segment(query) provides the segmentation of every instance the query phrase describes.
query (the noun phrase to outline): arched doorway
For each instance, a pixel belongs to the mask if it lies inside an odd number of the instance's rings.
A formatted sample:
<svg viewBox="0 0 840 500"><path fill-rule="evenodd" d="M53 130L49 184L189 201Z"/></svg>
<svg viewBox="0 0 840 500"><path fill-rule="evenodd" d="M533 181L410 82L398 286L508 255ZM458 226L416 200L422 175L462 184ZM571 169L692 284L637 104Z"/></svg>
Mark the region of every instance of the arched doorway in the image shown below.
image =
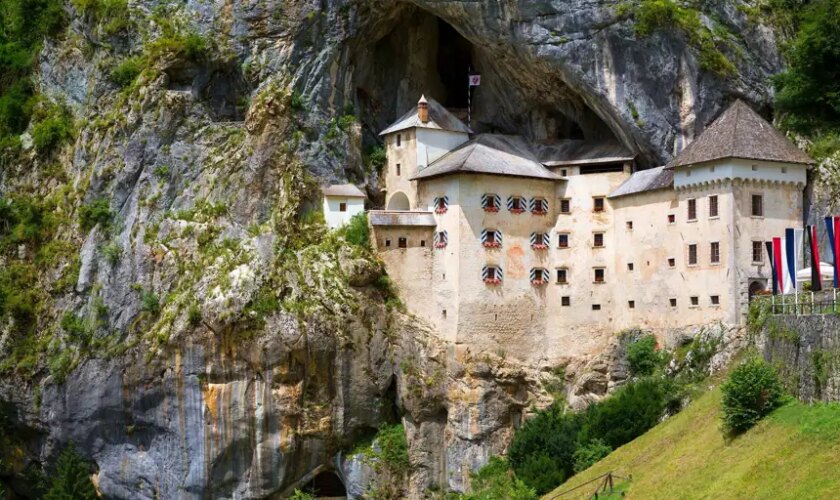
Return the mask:
<svg viewBox="0 0 840 500"><path fill-rule="evenodd" d="M748 291L749 300L751 301L755 295L759 294L765 290L765 283L758 281L752 281L749 286Z"/></svg>
<svg viewBox="0 0 840 500"><path fill-rule="evenodd" d="M401 192L395 192L390 198L387 207L388 210L410 210L409 200L405 193Z"/></svg>

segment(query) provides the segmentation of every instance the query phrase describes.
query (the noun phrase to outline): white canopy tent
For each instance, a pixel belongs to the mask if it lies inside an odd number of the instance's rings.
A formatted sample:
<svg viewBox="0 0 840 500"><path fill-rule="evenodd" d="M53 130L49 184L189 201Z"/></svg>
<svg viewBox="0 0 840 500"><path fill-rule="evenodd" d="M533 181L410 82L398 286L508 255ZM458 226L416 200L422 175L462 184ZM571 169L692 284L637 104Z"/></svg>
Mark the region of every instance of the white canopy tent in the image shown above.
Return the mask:
<svg viewBox="0 0 840 500"><path fill-rule="evenodd" d="M820 262L820 269L821 279L825 281L833 280L834 272L834 267L829 264L824 262ZM803 281L810 282L811 276L811 267L807 267L802 269L796 273L796 277L797 281Z"/></svg>

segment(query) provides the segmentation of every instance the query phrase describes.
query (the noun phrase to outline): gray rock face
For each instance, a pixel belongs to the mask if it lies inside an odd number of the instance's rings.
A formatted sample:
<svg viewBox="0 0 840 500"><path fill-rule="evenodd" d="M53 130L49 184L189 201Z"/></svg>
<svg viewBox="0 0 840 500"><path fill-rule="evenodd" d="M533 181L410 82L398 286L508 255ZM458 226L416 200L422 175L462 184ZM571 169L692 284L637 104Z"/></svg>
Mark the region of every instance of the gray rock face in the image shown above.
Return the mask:
<svg viewBox="0 0 840 500"><path fill-rule="evenodd" d="M197 59L167 53L151 62L132 88L119 90L108 76L117 62L144 50L144 37L160 36L160 22L151 15L162 1L130 2L130 17L145 29L104 41L92 22L73 13L68 36L45 43L35 77L44 96L67 104L77 118L78 137L51 159L37 157L26 134L21 158L0 162L0 195L34 188L36 198L67 192L59 235L77 249L43 279L54 283L75 261L79 278L44 306L37 332L47 337L51 359L70 359L74 367L64 379L42 358L31 377L10 373L0 378L0 397L22 453L4 477L15 491L29 495L25 468L50 462L70 440L97 465L96 485L105 498L266 498L286 494L321 470L335 470L334 456L360 436L397 417L403 421L410 447L411 472L399 491L417 499L429 488L464 490L471 472L505 449L528 407L545 405L568 388L581 404L599 397L629 376L617 350L591 359L570 359L564 373L557 367L530 367L491 354L465 355L461 346L446 345L419 324L382 305L381 268L370 256L336 244L307 220L317 183L347 180L365 185L376 200L380 180L363 165L363 150L377 143L376 134L426 92L453 109L466 106L466 71L481 72L483 84L472 92L472 126L478 131L518 132L534 142L562 138L617 139L639 154L642 164L661 164L693 137L734 96L765 106L771 97L767 79L781 64L770 30L753 24L730 2L712 2L702 18L736 34L726 52L738 70L726 78L699 69L696 52L679 33L660 31L639 40L629 19L619 18L611 1L547 0L468 2L377 0L186 2L165 17L207 36L208 52ZM80 204L105 199L113 215L111 224L83 234L76 220ZM82 347L57 325L66 311L86 320L98 348ZM7 356L16 325L0 323L0 353ZM351 468L354 486L365 483L368 472ZM19 259L32 259L32 250L25 247Z"/></svg>

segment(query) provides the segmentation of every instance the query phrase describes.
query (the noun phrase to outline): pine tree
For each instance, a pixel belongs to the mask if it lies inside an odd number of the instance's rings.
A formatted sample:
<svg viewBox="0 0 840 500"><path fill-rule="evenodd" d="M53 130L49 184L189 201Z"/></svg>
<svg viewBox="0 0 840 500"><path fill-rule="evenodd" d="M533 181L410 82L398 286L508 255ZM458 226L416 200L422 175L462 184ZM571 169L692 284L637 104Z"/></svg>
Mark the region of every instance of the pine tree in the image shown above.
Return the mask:
<svg viewBox="0 0 840 500"><path fill-rule="evenodd" d="M55 475L45 496L44 500L98 500L94 486L90 478L90 467L86 460L76 452L75 446L71 443L59 456Z"/></svg>

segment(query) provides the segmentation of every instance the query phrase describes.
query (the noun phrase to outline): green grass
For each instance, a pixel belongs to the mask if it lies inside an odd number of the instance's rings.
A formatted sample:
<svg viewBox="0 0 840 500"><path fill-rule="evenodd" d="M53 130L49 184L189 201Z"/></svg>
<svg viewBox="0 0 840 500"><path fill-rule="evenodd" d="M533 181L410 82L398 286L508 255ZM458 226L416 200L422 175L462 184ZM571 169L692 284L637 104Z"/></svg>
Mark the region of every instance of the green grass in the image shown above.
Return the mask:
<svg viewBox="0 0 840 500"><path fill-rule="evenodd" d="M717 498L771 498L775 499L832 498L840 486L840 476L836 472L840 466L840 404L806 406L798 402L790 402L776 410L751 430L729 442L725 441L720 430L720 411L721 391L717 388L701 397L682 412L614 452L587 470L575 476L555 490L554 494L563 492L610 471L624 476L632 475L632 480L626 487L626 499ZM594 485L581 488L581 496L569 495L562 499L588 497L594 490Z"/></svg>

